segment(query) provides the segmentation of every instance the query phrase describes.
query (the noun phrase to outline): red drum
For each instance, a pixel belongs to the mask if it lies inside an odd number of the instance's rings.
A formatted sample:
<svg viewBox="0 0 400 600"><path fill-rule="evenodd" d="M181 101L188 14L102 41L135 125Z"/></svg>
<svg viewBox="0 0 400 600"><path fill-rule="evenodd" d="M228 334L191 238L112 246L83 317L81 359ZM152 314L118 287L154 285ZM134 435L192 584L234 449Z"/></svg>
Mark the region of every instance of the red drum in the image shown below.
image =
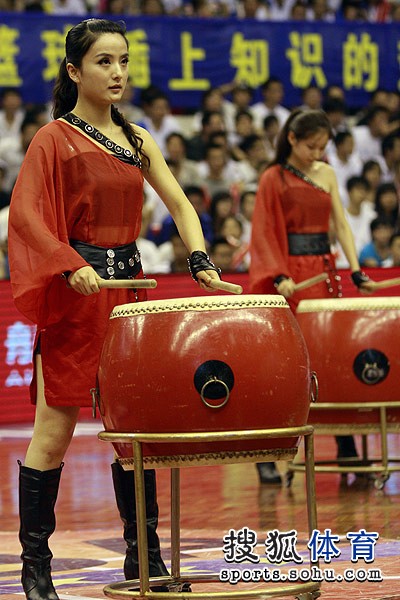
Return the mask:
<svg viewBox="0 0 400 600"><path fill-rule="evenodd" d="M297 311L297 318L306 341L310 356L311 368L316 371L319 385L318 401L324 403L365 403L363 409L329 410L318 410L318 403L314 405L310 415L310 422L314 425L331 423L344 424L361 429L364 424L379 423L379 411L368 408L368 403L377 402L400 402L400 379L400 332L399 328L400 308L400 297L363 298L305 300L300 302ZM400 422L400 408L395 408L387 410L388 425Z"/></svg>
<svg viewBox="0 0 400 600"><path fill-rule="evenodd" d="M276 295L249 295L245 296L218 296L151 301L118 306L112 311L102 353L98 375L100 412L107 432L185 433L294 427L307 425L311 385L308 353L299 327L284 298ZM299 439L298 435L290 438L226 442L181 443L143 444L144 457L156 457L160 466L171 466L171 457L184 455L191 464L211 464L214 453L225 453L222 460L230 461L261 459L269 449L290 449L282 458L294 457ZM131 443L113 443L118 455L127 464L132 458Z"/></svg>

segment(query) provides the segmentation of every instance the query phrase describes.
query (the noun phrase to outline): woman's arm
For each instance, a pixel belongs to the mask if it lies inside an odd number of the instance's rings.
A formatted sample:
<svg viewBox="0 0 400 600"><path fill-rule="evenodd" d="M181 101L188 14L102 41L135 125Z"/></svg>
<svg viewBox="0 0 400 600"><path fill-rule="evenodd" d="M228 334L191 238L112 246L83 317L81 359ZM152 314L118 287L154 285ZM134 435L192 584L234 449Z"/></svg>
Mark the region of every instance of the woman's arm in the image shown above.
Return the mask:
<svg viewBox="0 0 400 600"><path fill-rule="evenodd" d="M160 150L156 143L148 132L144 129L135 125L135 128L143 140L143 150L150 160L150 166L149 170L143 169L144 176L163 201L168 209L178 229L180 235L190 255L195 251L206 252L205 242L200 223L197 213L168 167ZM197 274L197 278L207 285L211 279L220 279L216 271L208 270L206 271L201 271Z"/></svg>
<svg viewBox="0 0 400 600"><path fill-rule="evenodd" d="M369 285L368 278L365 277L366 281L361 281L360 277L364 276L360 272L360 266L355 246L353 234L349 224L346 218L344 210L339 194L336 176L331 166L326 165L326 179L332 200L332 219L337 239L341 245L344 253L349 263L353 281L357 287L362 288L366 291L373 291L372 286Z"/></svg>

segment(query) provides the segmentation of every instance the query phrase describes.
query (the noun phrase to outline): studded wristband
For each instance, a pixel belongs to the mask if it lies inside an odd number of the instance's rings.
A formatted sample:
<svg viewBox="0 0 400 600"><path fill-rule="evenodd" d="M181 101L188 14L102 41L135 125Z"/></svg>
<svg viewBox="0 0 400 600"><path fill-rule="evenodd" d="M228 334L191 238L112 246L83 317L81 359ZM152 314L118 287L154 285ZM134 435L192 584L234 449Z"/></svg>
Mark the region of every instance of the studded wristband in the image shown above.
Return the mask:
<svg viewBox="0 0 400 600"><path fill-rule="evenodd" d="M194 251L187 260L188 264L189 270L193 279L197 282L197 273L204 270L213 270L220 274L220 269L217 268L206 253L202 251Z"/></svg>
<svg viewBox="0 0 400 600"><path fill-rule="evenodd" d="M275 277L273 281L275 289L276 287L277 289L281 282L288 279L288 277L282 274L276 277Z"/></svg>
<svg viewBox="0 0 400 600"><path fill-rule="evenodd" d="M361 287L363 283L366 283L370 281L370 278L365 273L360 270L361 271L355 271L351 273L351 278L354 284L357 288Z"/></svg>

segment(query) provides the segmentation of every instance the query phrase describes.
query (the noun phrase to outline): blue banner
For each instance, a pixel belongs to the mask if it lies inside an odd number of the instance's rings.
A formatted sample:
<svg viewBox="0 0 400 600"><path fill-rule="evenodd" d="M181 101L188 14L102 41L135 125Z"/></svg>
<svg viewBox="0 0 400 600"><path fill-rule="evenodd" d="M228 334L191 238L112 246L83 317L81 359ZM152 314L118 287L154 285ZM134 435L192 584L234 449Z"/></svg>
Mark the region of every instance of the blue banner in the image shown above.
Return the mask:
<svg viewBox="0 0 400 600"><path fill-rule="evenodd" d="M233 19L203 19L179 17L127 17L125 19L130 47L130 74L136 90L146 88L150 83L161 87L168 95L173 107L191 110L198 108L202 95L207 88L239 80L256 89L271 76L279 77L285 85L284 104L289 107L301 104L301 91L312 83L323 89L329 85L338 85L344 88L348 105L353 108L363 106L368 102L370 93L379 88L395 91L400 89L400 28L398 24L338 23L302 22L294 21L281 23ZM82 18L36 14L0 13L0 87L20 87L25 102L41 103L49 100L59 64L64 56L64 39L69 28ZM260 99L258 90L255 100Z"/></svg>

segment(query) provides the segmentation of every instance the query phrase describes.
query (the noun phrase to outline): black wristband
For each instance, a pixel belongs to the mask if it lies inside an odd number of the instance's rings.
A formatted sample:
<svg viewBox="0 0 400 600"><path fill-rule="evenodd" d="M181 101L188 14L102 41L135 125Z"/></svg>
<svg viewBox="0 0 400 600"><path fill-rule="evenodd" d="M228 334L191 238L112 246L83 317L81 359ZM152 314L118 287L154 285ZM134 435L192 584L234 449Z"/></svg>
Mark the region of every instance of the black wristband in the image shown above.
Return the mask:
<svg viewBox="0 0 400 600"><path fill-rule="evenodd" d="M278 276L274 278L273 283L274 283L274 287L277 288L282 281L289 279L286 275L281 274L281 275Z"/></svg>
<svg viewBox="0 0 400 600"><path fill-rule="evenodd" d="M370 281L370 278L363 271L359 270L360 271L355 271L351 273L351 278L354 284L357 288L361 287L363 283L366 283Z"/></svg>
<svg viewBox="0 0 400 600"><path fill-rule="evenodd" d="M204 270L213 270L220 274L221 270L216 267L212 261L211 263L209 256L205 252L201 251L194 251L187 260L188 264L189 270L193 279L197 282L197 273Z"/></svg>

